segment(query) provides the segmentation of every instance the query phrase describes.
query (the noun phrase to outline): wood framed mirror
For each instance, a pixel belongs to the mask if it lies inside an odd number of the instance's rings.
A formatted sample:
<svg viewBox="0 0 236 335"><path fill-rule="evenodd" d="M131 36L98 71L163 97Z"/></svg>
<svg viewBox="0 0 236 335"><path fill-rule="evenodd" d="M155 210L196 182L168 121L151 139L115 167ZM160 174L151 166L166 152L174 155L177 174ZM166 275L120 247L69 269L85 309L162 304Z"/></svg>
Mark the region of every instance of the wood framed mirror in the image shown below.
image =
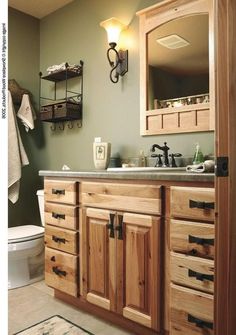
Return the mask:
<svg viewBox="0 0 236 335"><path fill-rule="evenodd" d="M214 45L214 26L212 0L167 0L138 12L140 24L140 135L153 135L190 132L213 131L215 127L215 68Z"/></svg>

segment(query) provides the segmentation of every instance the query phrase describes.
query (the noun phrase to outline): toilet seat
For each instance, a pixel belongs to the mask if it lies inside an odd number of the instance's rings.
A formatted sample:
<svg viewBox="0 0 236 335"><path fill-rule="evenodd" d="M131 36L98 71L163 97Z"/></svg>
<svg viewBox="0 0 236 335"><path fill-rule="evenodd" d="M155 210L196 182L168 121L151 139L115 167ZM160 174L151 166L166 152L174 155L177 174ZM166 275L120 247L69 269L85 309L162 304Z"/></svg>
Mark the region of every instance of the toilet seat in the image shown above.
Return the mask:
<svg viewBox="0 0 236 335"><path fill-rule="evenodd" d="M39 226L31 225L23 225L25 226L21 226L8 228L8 244L29 241L31 240L40 238L44 236L44 228Z"/></svg>

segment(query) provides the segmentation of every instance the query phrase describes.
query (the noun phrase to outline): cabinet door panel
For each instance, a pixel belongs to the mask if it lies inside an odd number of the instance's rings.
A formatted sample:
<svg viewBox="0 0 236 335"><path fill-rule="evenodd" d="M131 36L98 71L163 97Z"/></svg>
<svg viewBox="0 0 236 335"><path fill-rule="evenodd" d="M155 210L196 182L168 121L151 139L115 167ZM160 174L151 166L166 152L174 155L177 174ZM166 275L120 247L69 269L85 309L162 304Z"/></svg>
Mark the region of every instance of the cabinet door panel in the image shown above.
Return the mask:
<svg viewBox="0 0 236 335"><path fill-rule="evenodd" d="M84 295L87 300L92 303L109 310L114 310L114 294L115 290L114 285L114 270L115 262L114 257L115 239L109 237L109 231L107 227L110 217L110 211L89 208L85 210L85 218L83 221L83 236L85 237L86 241L83 246L84 273L83 277Z"/></svg>
<svg viewBox="0 0 236 335"><path fill-rule="evenodd" d="M122 248L124 262L123 267L123 316L148 327L159 330L160 313L159 309L160 291L159 293L160 285L159 235L160 225L160 219L151 216L127 213L125 213L123 217L123 239L124 237Z"/></svg>
<svg viewBox="0 0 236 335"><path fill-rule="evenodd" d="M107 263L109 255L106 252L109 247L107 232L106 221L101 222L94 218L90 218L89 223L88 235L89 249L89 285L91 291L105 296L107 288L106 285L106 278L105 278L108 265Z"/></svg>

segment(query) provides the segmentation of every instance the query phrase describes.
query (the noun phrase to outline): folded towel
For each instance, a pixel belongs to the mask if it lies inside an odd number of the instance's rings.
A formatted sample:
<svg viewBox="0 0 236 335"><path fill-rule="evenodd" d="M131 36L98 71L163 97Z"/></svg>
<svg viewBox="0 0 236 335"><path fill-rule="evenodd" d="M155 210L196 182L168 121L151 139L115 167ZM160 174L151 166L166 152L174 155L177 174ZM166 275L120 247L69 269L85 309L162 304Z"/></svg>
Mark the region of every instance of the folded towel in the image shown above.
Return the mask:
<svg viewBox="0 0 236 335"><path fill-rule="evenodd" d="M24 166L29 164L29 162L22 143L18 127L11 95L10 91L8 91L8 197L11 202L14 203L18 200L19 196L19 192L21 175L21 168Z"/></svg>
<svg viewBox="0 0 236 335"><path fill-rule="evenodd" d="M28 94L23 94L21 105L17 113L17 117L21 119L22 122L25 127L25 130L28 132L30 128L31 130L34 129L34 120L36 119L36 115L34 110L30 102L30 99Z"/></svg>
<svg viewBox="0 0 236 335"><path fill-rule="evenodd" d="M195 172L199 173L208 172L214 172L214 170L215 162L212 160L206 160L205 162L195 165L190 165L186 166L186 171L189 172Z"/></svg>
<svg viewBox="0 0 236 335"><path fill-rule="evenodd" d="M62 63L58 65L54 64L56 65L49 66L47 69L47 72L50 74L60 71L66 70L66 68L69 70L77 72L80 72L81 68L81 66L79 65L73 64L69 64L65 62Z"/></svg>

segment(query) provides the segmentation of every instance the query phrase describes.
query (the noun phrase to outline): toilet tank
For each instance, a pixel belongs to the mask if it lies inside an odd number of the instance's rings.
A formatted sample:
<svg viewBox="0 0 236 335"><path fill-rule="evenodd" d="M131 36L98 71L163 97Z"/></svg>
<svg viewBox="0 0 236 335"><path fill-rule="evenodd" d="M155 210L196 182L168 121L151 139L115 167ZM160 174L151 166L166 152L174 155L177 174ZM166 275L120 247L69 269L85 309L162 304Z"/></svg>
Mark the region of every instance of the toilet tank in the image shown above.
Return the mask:
<svg viewBox="0 0 236 335"><path fill-rule="evenodd" d="M45 224L44 215L44 190L42 189L43 190L38 190L37 192L39 207L40 215L42 226L46 225Z"/></svg>

